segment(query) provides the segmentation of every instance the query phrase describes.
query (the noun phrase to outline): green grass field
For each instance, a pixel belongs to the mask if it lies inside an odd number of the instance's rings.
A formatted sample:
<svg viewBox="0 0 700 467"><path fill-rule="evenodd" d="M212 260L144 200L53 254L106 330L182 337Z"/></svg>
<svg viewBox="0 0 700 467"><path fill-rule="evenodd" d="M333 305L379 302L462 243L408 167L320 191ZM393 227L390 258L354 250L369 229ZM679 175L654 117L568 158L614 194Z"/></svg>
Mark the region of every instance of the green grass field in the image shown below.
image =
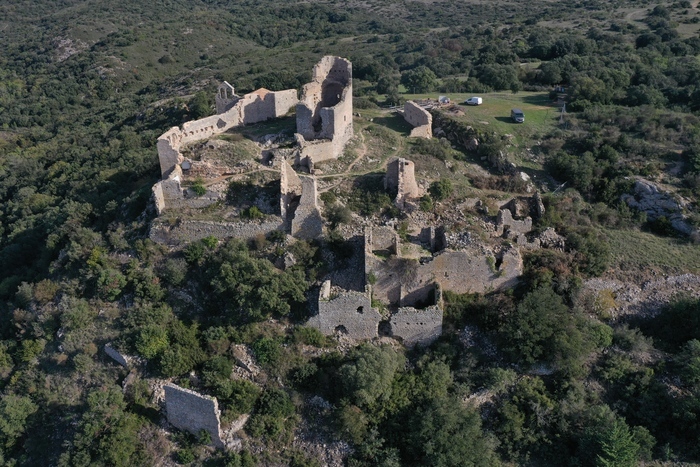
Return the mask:
<svg viewBox="0 0 700 467"><path fill-rule="evenodd" d="M487 125L499 134L511 134L515 136L515 144L520 145L528 145L553 129L559 122L559 107L549 99L548 93L542 92L519 92L515 94L507 92L473 94L459 93L445 93L465 114L460 117L473 126L482 128ZM523 110L525 117L525 124L515 124L510 117L510 112L513 107ZM438 93L431 94L406 94L402 97L408 100L429 98L437 99ZM483 98L483 104L479 106L468 106L462 103L471 96L478 96Z"/></svg>

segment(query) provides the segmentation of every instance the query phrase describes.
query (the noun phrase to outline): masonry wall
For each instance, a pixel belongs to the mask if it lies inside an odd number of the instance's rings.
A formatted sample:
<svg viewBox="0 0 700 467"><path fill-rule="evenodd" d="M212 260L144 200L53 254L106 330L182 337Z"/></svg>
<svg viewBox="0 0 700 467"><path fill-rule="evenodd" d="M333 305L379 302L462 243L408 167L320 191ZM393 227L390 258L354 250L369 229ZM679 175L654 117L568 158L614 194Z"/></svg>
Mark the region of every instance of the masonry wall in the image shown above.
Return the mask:
<svg viewBox="0 0 700 467"><path fill-rule="evenodd" d="M313 239L320 238L323 233L323 222L317 202L317 197L316 178L307 176L299 176L302 184L302 191L301 198L294 214L291 225L291 233L294 237L306 239Z"/></svg>
<svg viewBox="0 0 700 467"><path fill-rule="evenodd" d="M390 321L391 330L393 337L400 337L405 345L409 347L416 345L429 345L440 336L442 332L443 312L439 306L435 305L420 310L412 307L400 307L396 313L392 314Z"/></svg>
<svg viewBox="0 0 700 467"><path fill-rule="evenodd" d="M414 127L409 136L415 137L432 138L432 115L413 101L406 101L404 105L404 117L407 122Z"/></svg>
<svg viewBox="0 0 700 467"><path fill-rule="evenodd" d="M177 428L198 435L201 430L205 430L211 435L212 443L218 447L224 447L220 434L220 413L216 398L202 395L190 390L171 384L164 385L166 410L168 422Z"/></svg>
<svg viewBox="0 0 700 467"><path fill-rule="evenodd" d="M318 303L318 314L309 319L307 324L316 328L325 335L329 335L335 332L347 333L349 337L356 339L371 339L378 336L378 325L382 318L378 312L371 307L370 291L361 292L353 291L330 291L329 287L322 287L329 295L320 295Z"/></svg>
<svg viewBox="0 0 700 467"><path fill-rule="evenodd" d="M518 278L522 273L523 263L518 248L511 248L502 253L499 267L495 269L495 264L500 261L492 252L476 250L462 251L455 251L445 250L434 257L432 261L421 266L421 275L427 278L433 277L435 282L439 283L442 290L448 290L459 294L468 293L483 293L490 290L506 287L511 287L517 284Z"/></svg>
<svg viewBox="0 0 700 467"><path fill-rule="evenodd" d="M148 238L158 243L170 245L178 245L195 241L211 236L222 240L233 237L245 239L252 239L259 235L265 235L275 230L284 230L284 220L277 216L267 216L264 220L258 221L223 222L198 221L192 220L179 221L174 226L157 219L152 222Z"/></svg>
<svg viewBox="0 0 700 467"><path fill-rule="evenodd" d="M507 234L512 237L516 237L521 234L529 233L532 229L532 220L529 216L522 220L515 220L512 215L510 209L500 209L498 215L496 225L496 234L499 235Z"/></svg>
<svg viewBox="0 0 700 467"><path fill-rule="evenodd" d="M285 115L296 102L296 90L287 90L276 92L261 89L237 99L231 108L222 113L186 123L179 128L175 126L159 137L157 145L161 167L161 173L163 178L167 177L176 165L183 162L179 150L183 144L207 138L224 132L231 128L245 124L255 123Z"/></svg>
<svg viewBox="0 0 700 467"><path fill-rule="evenodd" d="M342 146L339 142L326 139L320 140L315 140L307 141L302 135L298 134L296 136L296 140L299 147L299 158L298 163L309 165L309 161L314 164L320 162L337 158L342 152Z"/></svg>

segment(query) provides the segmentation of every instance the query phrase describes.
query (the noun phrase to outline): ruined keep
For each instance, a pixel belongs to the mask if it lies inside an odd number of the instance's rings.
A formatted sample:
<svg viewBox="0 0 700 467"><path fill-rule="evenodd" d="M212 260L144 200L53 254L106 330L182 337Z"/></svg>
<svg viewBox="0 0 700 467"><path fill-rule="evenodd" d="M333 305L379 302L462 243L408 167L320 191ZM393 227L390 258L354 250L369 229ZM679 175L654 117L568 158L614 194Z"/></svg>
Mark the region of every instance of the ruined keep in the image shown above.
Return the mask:
<svg viewBox="0 0 700 467"><path fill-rule="evenodd" d="M297 132L295 136L300 151L299 162L308 165L325 160L338 158L353 135L352 104L352 63L346 59L334 56L324 56L314 68L312 81L304 85L301 98L296 108Z"/></svg>
<svg viewBox="0 0 700 467"><path fill-rule="evenodd" d="M413 101L406 101L404 105L404 118L408 123L414 127L409 135L412 137L432 138L432 116L429 112Z"/></svg>
<svg viewBox="0 0 700 467"><path fill-rule="evenodd" d="M406 209L406 201L418 199L422 196L422 192L418 186L415 177L415 165L413 162L403 158L398 158L388 164L384 184L385 189L392 193L396 193L394 204L401 209Z"/></svg>
<svg viewBox="0 0 700 467"><path fill-rule="evenodd" d="M166 410L168 422L179 429L187 431L198 436L201 430L205 430L210 434L213 446L224 448L220 430L220 413L217 400L212 397L202 395L194 391L171 384L164 385Z"/></svg>

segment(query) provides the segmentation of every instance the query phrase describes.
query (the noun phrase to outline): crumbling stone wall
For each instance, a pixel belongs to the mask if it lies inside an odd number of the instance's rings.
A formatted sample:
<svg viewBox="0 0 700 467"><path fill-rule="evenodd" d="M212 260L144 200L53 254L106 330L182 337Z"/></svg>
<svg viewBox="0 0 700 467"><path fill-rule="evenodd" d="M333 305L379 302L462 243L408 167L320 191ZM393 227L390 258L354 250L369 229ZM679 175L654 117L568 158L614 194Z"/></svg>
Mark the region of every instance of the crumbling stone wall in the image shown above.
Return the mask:
<svg viewBox="0 0 700 467"><path fill-rule="evenodd" d="M166 410L168 422L177 428L198 435L202 429L206 431L211 435L212 444L220 448L224 447L220 433L220 413L216 398L200 394L173 384L164 385Z"/></svg>
<svg viewBox="0 0 700 467"><path fill-rule="evenodd" d="M417 184L415 177L415 165L413 162L403 158L399 158L387 164L387 170L384 182L385 189L397 193L396 197L394 201L395 205L401 209L406 208L406 202L410 200L419 198L423 195Z"/></svg>
<svg viewBox="0 0 700 467"><path fill-rule="evenodd" d="M373 251L382 250L388 251L391 254L398 255L400 252L399 246L400 240L398 233L393 228L386 226L373 227L371 226L366 226L364 230L365 244L365 253L370 255Z"/></svg>
<svg viewBox="0 0 700 467"><path fill-rule="evenodd" d="M391 333L393 337L400 337L405 345L409 347L416 345L427 346L437 339L442 334L443 311L437 304L423 309L418 309L411 307L400 307L395 313L391 315L390 321Z"/></svg>
<svg viewBox="0 0 700 467"><path fill-rule="evenodd" d="M328 335L338 332L355 339L371 339L378 336L378 327L382 317L371 305L371 293L368 287L364 292L342 290L337 288L331 289L330 281L326 281L321 288L318 301L318 314L309 319L308 325L316 328L324 334Z"/></svg>
<svg viewBox="0 0 700 467"><path fill-rule="evenodd" d="M304 85L301 98L296 108L298 142L300 142L301 158L308 159L314 163L324 159L337 158L342 152L346 143L353 137L352 104L352 66L351 62L340 57L330 56L324 56L314 68L312 81ZM324 140L326 144L308 144L314 140Z"/></svg>
<svg viewBox="0 0 700 467"><path fill-rule="evenodd" d="M219 88L217 95L217 110L226 108L224 112L197 120L185 123L180 127L173 127L158 138L158 157L160 161L161 174L164 179L168 177L173 169L184 160L179 150L183 144L188 143L223 133L231 128L245 124L261 122L273 118L277 118L287 114L289 110L297 101L296 89L273 92L266 89L259 89L242 97L232 94L234 87L226 83ZM231 92L230 97L221 98L222 91L226 91L226 96Z"/></svg>
<svg viewBox="0 0 700 467"><path fill-rule="evenodd" d="M224 81L218 87L215 99L216 105L216 113L221 114L225 112L231 108L235 103L238 99L235 93L234 87L226 81Z"/></svg>
<svg viewBox="0 0 700 467"><path fill-rule="evenodd" d="M410 134L411 137L432 138L432 115L415 102L411 101L406 101L404 105L404 117L406 121L414 127Z"/></svg>
<svg viewBox="0 0 700 467"><path fill-rule="evenodd" d="M306 239L313 239L321 237L323 233L323 220L321 216L317 201L317 189L315 176L299 176L302 184L302 191L298 206L294 212L294 216L291 223L291 234L296 237Z"/></svg>
<svg viewBox="0 0 700 467"><path fill-rule="evenodd" d="M302 194L302 184L301 180L293 169L285 159L280 162L280 213L282 218L286 220L291 212L292 213L297 205Z"/></svg>
<svg viewBox="0 0 700 467"><path fill-rule="evenodd" d="M188 220L181 220L171 225L159 219L153 221L150 228L149 238L155 242L168 245L178 245L200 240L206 237L212 236L219 239L233 238L252 239L260 235L266 235L275 230L284 230L285 225L283 219L277 216L268 216L264 219L259 221L219 222Z"/></svg>
<svg viewBox="0 0 700 467"><path fill-rule="evenodd" d="M532 231L532 220L529 216L522 220L515 220L512 215L510 209L500 209L497 218L495 233L498 236L506 236L509 238L514 238L522 234L526 234Z"/></svg>

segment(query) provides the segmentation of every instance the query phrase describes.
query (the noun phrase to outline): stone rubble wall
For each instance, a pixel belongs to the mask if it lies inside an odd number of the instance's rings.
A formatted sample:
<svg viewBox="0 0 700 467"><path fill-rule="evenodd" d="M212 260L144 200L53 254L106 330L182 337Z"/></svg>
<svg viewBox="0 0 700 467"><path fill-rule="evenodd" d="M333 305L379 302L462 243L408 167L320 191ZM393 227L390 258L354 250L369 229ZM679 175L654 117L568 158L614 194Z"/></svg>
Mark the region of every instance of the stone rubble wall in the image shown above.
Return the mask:
<svg viewBox="0 0 700 467"><path fill-rule="evenodd" d="M176 201L186 198L184 191L180 186L182 179L182 171L180 165L184 160L179 148L184 144L208 138L222 133L234 127L246 124L251 124L286 115L290 108L294 106L297 101L296 90L287 90L276 92L261 89L237 99L233 105L223 113L184 123L181 127L173 127L158 138L157 147L163 181L168 181L171 187L154 188L156 207L159 214L169 207L178 207ZM191 200L183 204L189 207L199 207L208 205L215 201L206 195L197 202Z"/></svg>
<svg viewBox="0 0 700 467"><path fill-rule="evenodd" d="M157 219L152 222L149 234L149 238L155 242L168 245L179 245L199 240L211 236L222 240L235 237L245 239L252 239L259 235L266 235L275 230L284 230L284 222L279 216L268 216L260 221L221 222L188 220L180 221L171 226Z"/></svg>
<svg viewBox="0 0 700 467"><path fill-rule="evenodd" d="M172 384L164 385L166 411L168 422L179 429L187 431L198 436L201 430L205 430L210 434L213 446L224 448L220 432L220 413L216 399Z"/></svg>
<svg viewBox="0 0 700 467"><path fill-rule="evenodd" d="M510 209L501 209L498 214L495 231L495 235L498 236L508 235L510 237L516 237L521 234L526 234L532 231L532 220L529 216L522 220L515 220L512 215Z"/></svg>
<svg viewBox="0 0 700 467"><path fill-rule="evenodd" d="M404 105L404 117L407 122L414 127L410 134L411 137L432 138L432 115L416 103L412 101L406 101Z"/></svg>
<svg viewBox="0 0 700 467"><path fill-rule="evenodd" d="M433 260L422 266L426 266L424 276L432 276L434 281L438 283L442 290L448 290L459 294L470 293L483 293L489 290L512 287L516 285L523 270L523 261L518 248L510 248L501 253L501 263L497 269L494 265L499 260L492 251L486 249L482 251L475 249L468 251L452 251L446 250L434 256Z"/></svg>
<svg viewBox="0 0 700 467"><path fill-rule="evenodd" d="M302 192L302 182L297 174L287 161L283 159L280 163L280 211L282 219L286 219L292 203L296 198L301 196Z"/></svg>
<svg viewBox="0 0 700 467"><path fill-rule="evenodd" d="M342 152L343 146L340 142L327 139L314 140L308 141L301 135L297 133L295 136L297 144L299 148L297 163L310 167L314 164L328 160L336 159Z"/></svg>
<svg viewBox="0 0 700 467"><path fill-rule="evenodd" d="M386 226L372 227L368 226L365 230L365 237L368 243L366 248L369 253L376 250L388 250L393 254L397 254L399 244L400 240L397 232L393 228Z"/></svg>

